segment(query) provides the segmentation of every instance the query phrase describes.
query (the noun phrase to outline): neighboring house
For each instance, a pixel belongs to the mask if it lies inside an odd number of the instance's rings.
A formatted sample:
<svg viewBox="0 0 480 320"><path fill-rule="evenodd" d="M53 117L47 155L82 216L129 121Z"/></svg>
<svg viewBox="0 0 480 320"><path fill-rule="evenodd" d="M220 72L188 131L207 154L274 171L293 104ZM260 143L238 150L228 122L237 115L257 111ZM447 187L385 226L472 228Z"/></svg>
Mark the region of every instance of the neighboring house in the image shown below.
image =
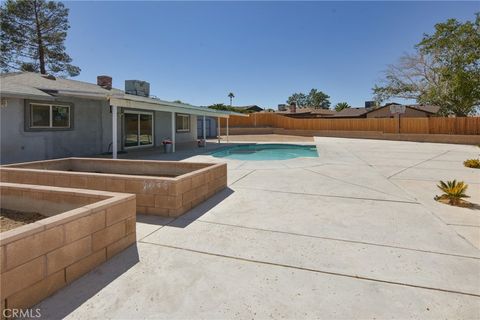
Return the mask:
<svg viewBox="0 0 480 320"><path fill-rule="evenodd" d="M0 163L7 163L75 156L88 156L111 152L116 158L116 151L161 146L164 139L170 139L176 144L195 144L197 140L197 117L227 118L234 113L198 107L186 104L169 102L150 97L148 82L133 80L125 81L126 87L125 91L112 88L112 79L107 76L99 76L95 84L43 75L37 73L19 72L0 75L1 117L1 146Z"/></svg>
<svg viewBox="0 0 480 320"><path fill-rule="evenodd" d="M398 116L391 112L391 106L400 106L400 104L390 103L381 107L355 108L345 108L339 112L329 109L321 109L301 108L295 109L290 108L289 110L277 113L294 118L326 118L330 119L337 118L341 118L345 119L352 118L392 118ZM440 108L439 106L421 105L405 105L405 113L401 114L401 117L429 117L436 116Z"/></svg>
<svg viewBox="0 0 480 320"><path fill-rule="evenodd" d="M264 110L260 107L256 105L250 105L248 106L232 106L236 109L240 111L258 112L260 112Z"/></svg>
<svg viewBox="0 0 480 320"><path fill-rule="evenodd" d="M325 117L336 114L336 111L329 109L316 108L302 107L304 108L300 108L292 110L291 109L285 112L277 112L279 113L286 116L294 118L320 118Z"/></svg>
<svg viewBox="0 0 480 320"><path fill-rule="evenodd" d="M328 117L331 118L393 118L398 116L394 113L392 113L391 106L402 106L399 104L391 103L380 107L362 108L347 108L340 111ZM401 114L401 117L429 117L436 116L440 108L441 107L436 106L424 105L405 105L405 113Z"/></svg>

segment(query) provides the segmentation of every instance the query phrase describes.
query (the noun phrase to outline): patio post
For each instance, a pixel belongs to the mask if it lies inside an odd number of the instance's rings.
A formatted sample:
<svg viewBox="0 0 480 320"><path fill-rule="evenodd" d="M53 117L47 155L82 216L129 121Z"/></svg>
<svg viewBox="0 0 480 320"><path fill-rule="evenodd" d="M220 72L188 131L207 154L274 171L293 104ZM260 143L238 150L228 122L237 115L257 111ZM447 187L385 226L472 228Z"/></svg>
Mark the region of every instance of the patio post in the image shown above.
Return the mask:
<svg viewBox="0 0 480 320"><path fill-rule="evenodd" d="M226 120L226 133L227 143L229 143L229 117L227 117Z"/></svg>
<svg viewBox="0 0 480 320"><path fill-rule="evenodd" d="M203 132L203 138L204 148L206 148L206 118L204 114L203 117L203 126L202 124Z"/></svg>
<svg viewBox="0 0 480 320"><path fill-rule="evenodd" d="M218 117L217 120L217 127L218 139L218 143L220 143L221 127L220 121L220 117Z"/></svg>
<svg viewBox="0 0 480 320"><path fill-rule="evenodd" d="M175 136L176 131L175 124L175 112L171 112L171 131L172 139L171 137L172 145L172 152L175 152L175 145L176 147Z"/></svg>
<svg viewBox="0 0 480 320"><path fill-rule="evenodd" d="M113 159L117 159L117 106L113 105L112 106L112 157Z"/></svg>

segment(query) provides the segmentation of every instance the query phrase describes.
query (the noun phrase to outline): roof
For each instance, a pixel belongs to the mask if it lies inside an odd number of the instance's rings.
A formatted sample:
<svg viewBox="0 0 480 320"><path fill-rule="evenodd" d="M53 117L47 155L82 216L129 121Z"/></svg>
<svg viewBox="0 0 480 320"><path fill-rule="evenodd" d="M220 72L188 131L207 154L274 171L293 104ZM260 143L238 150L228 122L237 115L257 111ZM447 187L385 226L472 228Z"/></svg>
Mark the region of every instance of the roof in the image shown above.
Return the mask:
<svg viewBox="0 0 480 320"><path fill-rule="evenodd" d="M374 110L374 108L346 108L338 112L334 112L330 117L348 118L355 117L360 117L369 112Z"/></svg>
<svg viewBox="0 0 480 320"><path fill-rule="evenodd" d="M52 78L38 73L26 72L18 72L14 73L5 73L0 75L0 94L5 97L28 98L46 100L52 100L59 96L68 97L75 97L88 99L109 100L111 103L121 107L140 108L162 111L177 112L183 112L191 114L204 115L222 117L229 117L229 115L237 115L244 116L243 114L232 112L209 109L182 103L176 103L162 100L150 97L144 97L128 94L121 90L113 88L110 90L105 89L95 84L75 80L60 78Z"/></svg>
<svg viewBox="0 0 480 320"><path fill-rule="evenodd" d="M285 111L276 111L276 113L289 114L287 115L294 114L305 114L324 115L332 115L336 113L336 111L335 110L319 108L302 107L296 109L296 112L291 112L291 108Z"/></svg>
<svg viewBox="0 0 480 320"><path fill-rule="evenodd" d="M408 107L422 111L429 113L436 114L440 109L440 107L439 106L431 105L407 105L407 107Z"/></svg>

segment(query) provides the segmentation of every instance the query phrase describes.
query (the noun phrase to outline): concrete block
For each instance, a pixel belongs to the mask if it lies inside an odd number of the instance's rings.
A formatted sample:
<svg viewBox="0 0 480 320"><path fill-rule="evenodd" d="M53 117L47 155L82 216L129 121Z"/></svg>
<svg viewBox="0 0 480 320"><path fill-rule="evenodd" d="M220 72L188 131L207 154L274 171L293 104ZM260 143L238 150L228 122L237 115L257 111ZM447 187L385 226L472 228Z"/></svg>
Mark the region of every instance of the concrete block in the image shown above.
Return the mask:
<svg viewBox="0 0 480 320"><path fill-rule="evenodd" d="M136 212L136 203L135 198L110 207L106 211L106 225L109 226L119 221L127 219L128 217L135 216Z"/></svg>
<svg viewBox="0 0 480 320"><path fill-rule="evenodd" d="M92 235L92 247L93 251L97 251L122 238L126 233L126 224L124 220L108 227L97 232Z"/></svg>
<svg viewBox="0 0 480 320"><path fill-rule="evenodd" d="M65 275L67 283L71 282L92 270L101 264L106 261L106 250L107 249L103 248L80 260L67 267L65 270Z"/></svg>
<svg viewBox="0 0 480 320"><path fill-rule="evenodd" d="M46 230L13 242L6 245L7 269L9 270L26 262L53 250L63 245L64 241L64 228L61 226Z"/></svg>
<svg viewBox="0 0 480 320"><path fill-rule="evenodd" d="M54 251L47 254L47 274L51 274L75 262L88 255L92 252L92 238L89 236L66 245Z"/></svg>
<svg viewBox="0 0 480 320"><path fill-rule="evenodd" d="M7 300L8 308L26 309L36 304L47 297L51 295L66 285L65 278L64 270L63 269L55 273L36 283L31 286L20 291L8 297Z"/></svg>
<svg viewBox="0 0 480 320"><path fill-rule="evenodd" d="M66 243L69 243L84 237L93 233L101 229L105 228L105 210L91 214L68 223L64 225L65 231L65 237Z"/></svg>
<svg viewBox="0 0 480 320"><path fill-rule="evenodd" d="M0 294L2 299L7 297L14 293L26 288L43 279L45 275L46 267L46 256L41 256L39 257L0 275L1 281L1 290Z"/></svg>

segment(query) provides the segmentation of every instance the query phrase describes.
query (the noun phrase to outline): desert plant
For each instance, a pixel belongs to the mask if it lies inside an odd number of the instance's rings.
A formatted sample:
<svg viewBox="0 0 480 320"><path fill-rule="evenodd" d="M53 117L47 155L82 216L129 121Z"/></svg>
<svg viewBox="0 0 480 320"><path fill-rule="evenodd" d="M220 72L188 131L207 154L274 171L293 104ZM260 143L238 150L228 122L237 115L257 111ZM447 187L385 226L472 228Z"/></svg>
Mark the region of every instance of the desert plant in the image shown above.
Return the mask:
<svg viewBox="0 0 480 320"><path fill-rule="evenodd" d="M463 198L470 198L466 193L467 187L469 186L462 181L457 182L456 180L451 181L446 181L448 182L440 181L437 186L444 194L435 197L436 200L447 200L450 205L459 205Z"/></svg>
<svg viewBox="0 0 480 320"><path fill-rule="evenodd" d="M465 167L474 168L480 168L480 159L468 159L464 161L464 165Z"/></svg>

